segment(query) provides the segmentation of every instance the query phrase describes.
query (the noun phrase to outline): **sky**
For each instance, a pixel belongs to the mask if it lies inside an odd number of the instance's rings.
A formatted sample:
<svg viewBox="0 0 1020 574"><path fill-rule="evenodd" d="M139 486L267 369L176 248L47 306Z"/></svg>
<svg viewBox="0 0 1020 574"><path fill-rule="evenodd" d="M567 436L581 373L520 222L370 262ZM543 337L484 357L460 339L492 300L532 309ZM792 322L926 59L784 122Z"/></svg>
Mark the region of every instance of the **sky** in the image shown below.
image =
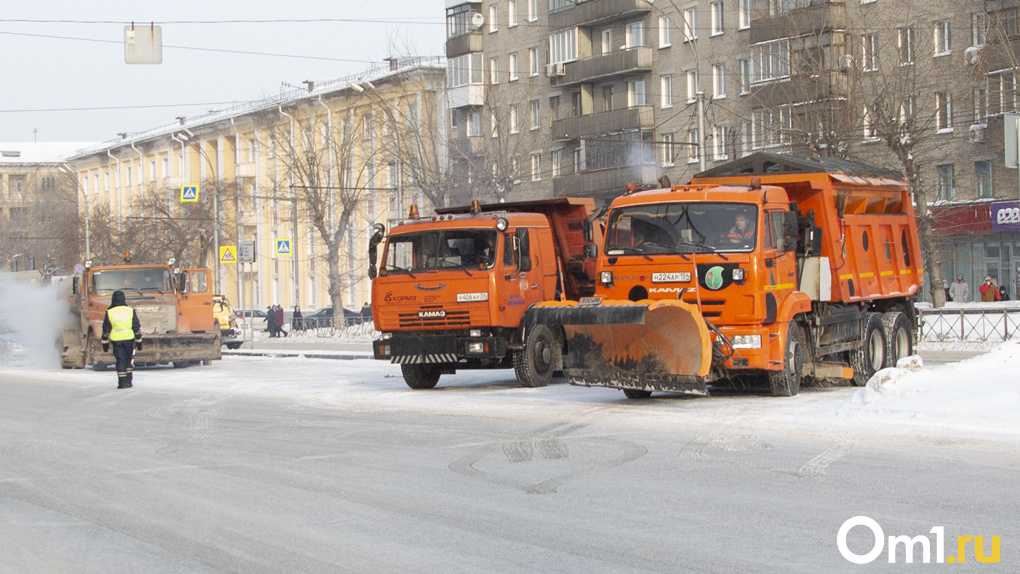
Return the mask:
<svg viewBox="0 0 1020 574"><path fill-rule="evenodd" d="M0 72L5 82L0 94L0 142L100 142L176 122L177 116L196 116L240 102L257 100L303 86L302 81L336 79L380 65L388 55L442 56L445 44L445 4L437 0L294 0L284 3L269 0L219 1L176 0L172 2L46 0L39 2L5 2L0 17ZM136 27L153 24L162 28L162 61L159 65L125 64L124 29L133 22Z"/></svg>

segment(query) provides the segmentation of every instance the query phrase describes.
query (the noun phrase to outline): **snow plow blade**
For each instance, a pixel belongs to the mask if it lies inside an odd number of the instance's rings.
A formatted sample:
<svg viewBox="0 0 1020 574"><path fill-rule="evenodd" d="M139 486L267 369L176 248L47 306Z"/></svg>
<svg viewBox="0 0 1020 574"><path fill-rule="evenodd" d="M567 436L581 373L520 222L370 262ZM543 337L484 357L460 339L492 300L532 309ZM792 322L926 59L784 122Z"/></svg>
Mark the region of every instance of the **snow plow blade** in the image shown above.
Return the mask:
<svg viewBox="0 0 1020 574"><path fill-rule="evenodd" d="M565 331L567 349L564 361L564 371L570 383L585 386L602 386L614 388L675 392L689 391L706 393L712 357L712 341L704 319L695 306L676 300L645 300L640 302L620 301L604 301L598 305L581 305L571 302L551 302L538 304L529 311L530 321L550 325L561 325Z"/></svg>

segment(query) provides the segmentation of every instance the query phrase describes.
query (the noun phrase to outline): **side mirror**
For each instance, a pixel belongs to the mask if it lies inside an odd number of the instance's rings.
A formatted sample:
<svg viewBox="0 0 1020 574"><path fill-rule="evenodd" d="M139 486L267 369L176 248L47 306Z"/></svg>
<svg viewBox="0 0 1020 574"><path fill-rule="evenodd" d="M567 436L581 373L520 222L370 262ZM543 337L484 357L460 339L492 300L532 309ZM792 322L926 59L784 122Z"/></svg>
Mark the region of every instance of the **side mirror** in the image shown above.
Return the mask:
<svg viewBox="0 0 1020 574"><path fill-rule="evenodd" d="M590 259L594 259L598 257L598 246L593 243L586 243L583 248L583 253L585 258Z"/></svg>
<svg viewBox="0 0 1020 574"><path fill-rule="evenodd" d="M795 211L789 211L784 213L783 218L783 240L779 250L786 252L795 251L797 246L799 226L799 212Z"/></svg>
<svg viewBox="0 0 1020 574"><path fill-rule="evenodd" d="M183 271L176 274L176 278L178 287L178 291L183 294L189 292L189 275L187 271Z"/></svg>
<svg viewBox="0 0 1020 574"><path fill-rule="evenodd" d="M369 268L368 273L370 279L374 279L378 276L377 257L377 246L383 240L385 229L382 225L377 223L373 227L373 233L369 241L368 253L369 257Z"/></svg>

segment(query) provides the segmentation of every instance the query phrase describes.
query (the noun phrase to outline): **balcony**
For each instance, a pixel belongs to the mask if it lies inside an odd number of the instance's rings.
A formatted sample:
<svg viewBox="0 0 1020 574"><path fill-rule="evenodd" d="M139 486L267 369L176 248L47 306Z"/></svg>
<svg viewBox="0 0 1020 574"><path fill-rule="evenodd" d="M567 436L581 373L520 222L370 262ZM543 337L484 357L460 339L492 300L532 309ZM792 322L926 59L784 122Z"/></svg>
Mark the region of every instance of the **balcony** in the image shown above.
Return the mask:
<svg viewBox="0 0 1020 574"><path fill-rule="evenodd" d="M483 51L483 36L481 31L474 31L462 35L447 39L446 44L446 57L449 59L469 53Z"/></svg>
<svg viewBox="0 0 1020 574"><path fill-rule="evenodd" d="M450 140L451 155L454 157L474 157L482 155L485 150L485 138L476 136L474 137L455 137Z"/></svg>
<svg viewBox="0 0 1020 574"><path fill-rule="evenodd" d="M606 24L612 22L631 18L649 13L652 9L652 4L647 0L589 0L585 2L579 2L571 9L563 10L549 14L549 25L551 30L573 27L587 27Z"/></svg>
<svg viewBox="0 0 1020 574"><path fill-rule="evenodd" d="M452 109L474 106L480 106L484 104L485 94L485 86L481 84L469 84L448 89L447 93L449 100L449 107Z"/></svg>
<svg viewBox="0 0 1020 574"><path fill-rule="evenodd" d="M611 199L622 194L628 183L647 184L655 183L660 174L660 168L655 164L623 166L606 168L553 178L553 191L554 197L590 197Z"/></svg>
<svg viewBox="0 0 1020 574"><path fill-rule="evenodd" d="M552 135L554 140L574 140L588 136L654 127L654 116L653 105L643 105L627 108L622 108L609 111L557 120L552 122Z"/></svg>
<svg viewBox="0 0 1020 574"><path fill-rule="evenodd" d="M551 79L551 85L555 87L567 87L619 75L650 72L652 68L653 48L644 46L639 46L624 50L609 52L609 53L562 64L550 64L547 70L547 74ZM559 75L560 70L563 74Z"/></svg>
<svg viewBox="0 0 1020 574"><path fill-rule="evenodd" d="M788 14L768 18L752 20L750 30L750 42L754 44L784 38L788 38L816 34L829 30L846 30L848 25L846 7L843 2L829 2L825 3L792 9Z"/></svg>

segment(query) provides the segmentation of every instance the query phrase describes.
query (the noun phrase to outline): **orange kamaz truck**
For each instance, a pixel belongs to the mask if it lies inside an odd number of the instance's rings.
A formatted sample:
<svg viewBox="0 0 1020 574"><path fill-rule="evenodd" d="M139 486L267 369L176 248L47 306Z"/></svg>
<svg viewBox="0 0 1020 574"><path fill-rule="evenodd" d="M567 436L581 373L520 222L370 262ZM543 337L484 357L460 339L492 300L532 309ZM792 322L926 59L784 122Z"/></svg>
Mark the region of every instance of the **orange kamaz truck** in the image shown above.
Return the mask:
<svg viewBox="0 0 1020 574"><path fill-rule="evenodd" d="M795 396L804 378L831 383L839 380L862 386L878 370L911 353L917 325L912 300L925 282L910 188L895 172L838 159L755 154L698 174L689 185L633 192L614 199L607 215L604 244L598 256L596 296L575 302L545 302L530 310L525 324L543 325L565 340L564 370L573 384L619 388L632 398L648 397L652 391L708 392L717 385L758 386L777 396Z"/></svg>
<svg viewBox="0 0 1020 574"><path fill-rule="evenodd" d="M400 364L405 382L413 389L434 388L442 374L453 374L459 369L513 368L521 385L533 387L546 385L554 372L562 368L562 341L541 324L524 329L520 322L527 308L540 301L574 299L594 293L594 249L601 237L598 227L591 224L595 203L590 199L565 198L552 200L482 205L475 201L471 206L439 209L434 217L418 217L417 207L412 207L410 218L392 224L388 232L378 223L369 247L370 275L372 279L372 310L375 328L383 334L373 345L375 358Z"/></svg>
<svg viewBox="0 0 1020 574"><path fill-rule="evenodd" d="M63 368L82 368L87 364L100 371L115 362L112 352L102 350L100 342L104 317L114 291L121 290L139 318L143 336L143 349L134 354L134 364L138 366L172 363L176 367L184 367L221 358L221 331L213 316L213 291L211 269L173 269L172 264L132 264L128 255L123 264L93 266L91 261L86 263L84 271L72 278L69 300L74 326L64 329L62 337L61 364Z"/></svg>

